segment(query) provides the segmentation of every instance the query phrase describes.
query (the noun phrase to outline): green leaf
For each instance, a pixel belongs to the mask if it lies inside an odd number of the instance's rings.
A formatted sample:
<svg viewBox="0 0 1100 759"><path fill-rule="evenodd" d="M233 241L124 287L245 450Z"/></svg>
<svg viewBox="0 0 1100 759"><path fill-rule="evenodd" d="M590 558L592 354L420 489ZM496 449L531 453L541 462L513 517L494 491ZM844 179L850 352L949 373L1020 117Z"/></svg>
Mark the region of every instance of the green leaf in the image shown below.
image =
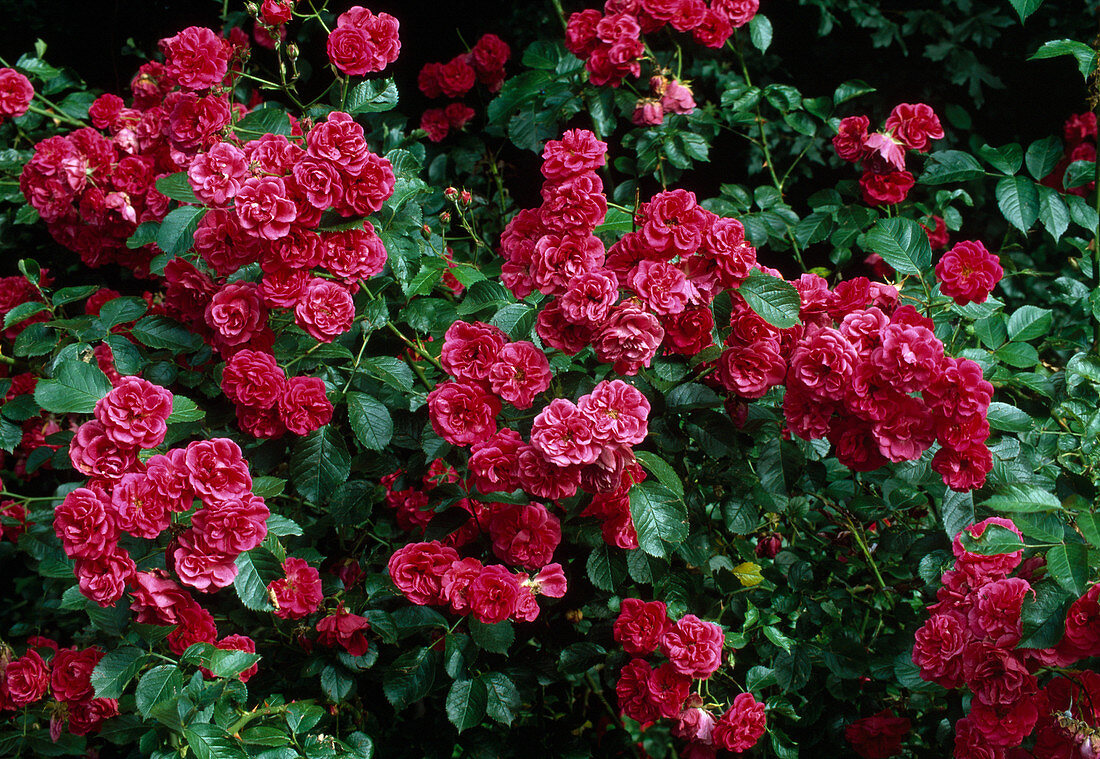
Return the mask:
<svg viewBox="0 0 1100 759"><path fill-rule="evenodd" d="M686 507L683 500L665 486L647 481L633 486L629 494L631 513L634 525L638 535L639 547L650 555L663 558L669 554L670 550L683 542L688 537L688 517Z"/></svg>
<svg viewBox="0 0 1100 759"><path fill-rule="evenodd" d="M276 557L269 551L260 546L237 556L236 563L238 573L234 580L234 588L241 602L245 607L254 611L271 611L272 607L268 597L267 586L270 582L282 576L282 566Z"/></svg>
<svg viewBox="0 0 1100 759"><path fill-rule="evenodd" d="M872 87L862 80L849 80L838 86L834 92L833 99L835 105L839 105L861 96L875 92L876 88Z"/></svg>
<svg viewBox="0 0 1100 759"><path fill-rule="evenodd" d="M514 301L510 292L500 283L489 280L484 280L473 284L466 292L462 301L458 306L457 313L463 316L475 313L489 307L499 307Z"/></svg>
<svg viewBox="0 0 1100 759"><path fill-rule="evenodd" d="M188 746L194 754L196 759L245 759L246 755L236 740L231 737L225 729L217 725L204 723L193 723L183 729L183 736Z"/></svg>
<svg viewBox="0 0 1100 759"><path fill-rule="evenodd" d="M1039 360L1039 356L1035 347L1027 343L1013 342L998 348L994 353L997 359L1013 367L1024 369L1029 369L1035 366Z"/></svg>
<svg viewBox="0 0 1100 759"><path fill-rule="evenodd" d="M315 704L302 701L295 701L288 705L285 716L289 729L296 735L308 732L322 719L325 713L323 709Z"/></svg>
<svg viewBox="0 0 1100 759"><path fill-rule="evenodd" d="M64 287L57 290L52 294L51 299L55 305L61 305L84 300L101 288L91 284L86 286L78 286Z"/></svg>
<svg viewBox="0 0 1100 759"><path fill-rule="evenodd" d="M995 495L985 501L982 505L992 511L1005 513L1051 511L1061 511L1061 503L1056 496L1040 488L1032 486L1009 486L1000 494Z"/></svg>
<svg viewBox="0 0 1100 759"><path fill-rule="evenodd" d="M628 572L625 559L620 551L613 551L606 544L602 544L593 549L586 563L586 569L589 579L596 588L614 593L619 585L626 580Z"/></svg>
<svg viewBox="0 0 1100 759"><path fill-rule="evenodd" d="M354 680L344 667L329 664L325 666L322 670L320 679L322 690L327 698L332 702L337 703L347 698L354 686Z"/></svg>
<svg viewBox="0 0 1100 759"><path fill-rule="evenodd" d="M513 643L515 636L514 628L511 622L505 621L494 624L484 624L472 617L468 621L470 636L479 648L494 653L505 654Z"/></svg>
<svg viewBox="0 0 1100 759"><path fill-rule="evenodd" d="M1025 155L1025 163L1028 171L1035 180L1039 181L1051 173L1062 158L1064 152L1061 140L1055 136L1050 136L1033 142L1028 148Z"/></svg>
<svg viewBox="0 0 1100 759"><path fill-rule="evenodd" d="M526 48L522 56L522 64L529 68L551 71L555 70L559 61L564 56L564 51L554 42L547 40L537 40Z"/></svg>
<svg viewBox="0 0 1100 759"><path fill-rule="evenodd" d="M943 526L949 540L953 540L956 535L962 530L975 522L975 513L972 492L960 493L947 489L941 507Z"/></svg>
<svg viewBox="0 0 1100 759"><path fill-rule="evenodd" d="M350 455L341 435L328 424L296 441L290 461L290 473L297 492L308 501L315 504L324 503L336 488L349 478L351 464Z"/></svg>
<svg viewBox="0 0 1100 759"><path fill-rule="evenodd" d="M1070 210L1061 194L1052 188L1040 185L1038 189L1039 197L1039 218L1056 243L1067 230L1071 219Z"/></svg>
<svg viewBox="0 0 1100 759"><path fill-rule="evenodd" d="M292 128L288 114L285 110L272 103L267 103L245 115L233 128L247 132L246 139L252 139L266 133L288 136L291 134Z"/></svg>
<svg viewBox="0 0 1100 759"><path fill-rule="evenodd" d="M145 316L133 328L131 334L141 343L149 348L168 350L175 353L194 352L200 349L203 344L202 338L178 322L163 316Z"/></svg>
<svg viewBox="0 0 1100 759"><path fill-rule="evenodd" d="M919 179L920 184L931 185L936 185L967 181L981 177L986 173L979 162L971 155L962 151L948 150L931 154L924 166L924 170Z"/></svg>
<svg viewBox="0 0 1100 759"><path fill-rule="evenodd" d="M151 710L161 703L174 698L183 690L184 683L182 674L177 666L173 664L165 664L153 668L146 672L140 679L135 692L136 708L143 717L149 718Z"/></svg>
<svg viewBox="0 0 1100 759"><path fill-rule="evenodd" d="M1088 558L1088 548L1083 544L1075 543L1057 545L1047 551L1046 558L1048 573L1054 580L1074 597L1079 597L1085 594L1089 587L1088 578L1089 573Z"/></svg>
<svg viewBox="0 0 1100 759"><path fill-rule="evenodd" d="M155 182L156 189L164 196L182 203L197 204L201 205L201 201L195 196L186 171L182 171L162 177Z"/></svg>
<svg viewBox="0 0 1100 759"><path fill-rule="evenodd" d="M1068 597L1064 589L1054 583L1043 582L1032 585L1033 592L1025 595L1021 610L1022 638L1017 648L1049 648L1058 645L1064 635L1066 614L1068 607L1073 599Z"/></svg>
<svg viewBox="0 0 1100 759"><path fill-rule="evenodd" d="M1027 17L1036 11L1042 4L1043 0L1009 0L1009 1L1018 14L1022 24L1026 21Z"/></svg>
<svg viewBox="0 0 1100 759"><path fill-rule="evenodd" d="M195 402L183 395L175 394L173 398L171 414L166 421L170 424L201 421L205 416L205 412L196 405Z"/></svg>
<svg viewBox="0 0 1100 759"><path fill-rule="evenodd" d="M135 321L146 313L149 305L142 298L132 297L117 297L103 304L100 310L99 321L105 328L109 329L123 323Z"/></svg>
<svg viewBox="0 0 1100 759"><path fill-rule="evenodd" d="M3 321L3 327L6 329L18 324L28 318L49 308L48 304L38 301L31 301L18 304L5 314Z"/></svg>
<svg viewBox="0 0 1100 759"><path fill-rule="evenodd" d="M423 698L429 693L434 683L438 667L439 654L426 647L406 652L398 657L386 671L383 680L383 692L387 699L398 711Z"/></svg>
<svg viewBox="0 0 1100 759"><path fill-rule="evenodd" d="M906 218L896 217L878 221L866 235L865 248L870 252L877 253L900 274L927 274L931 266L932 253L927 235L917 222Z"/></svg>
<svg viewBox="0 0 1100 759"><path fill-rule="evenodd" d="M253 477L253 484L252 491L254 495L267 499L281 495L285 490L286 480L277 477L266 475L258 475Z"/></svg>
<svg viewBox="0 0 1100 759"><path fill-rule="evenodd" d="M679 498L684 498L684 487L682 481L673 468L665 460L653 453L644 451L636 451L635 456L641 465L656 477L658 481L669 489Z"/></svg>
<svg viewBox="0 0 1100 759"><path fill-rule="evenodd" d="M773 35L772 25L766 16L758 14L751 19L749 24L750 38L752 45L762 52L765 52L771 43Z"/></svg>
<svg viewBox="0 0 1100 759"><path fill-rule="evenodd" d="M119 698L128 684L141 668L147 657L146 653L134 646L123 646L108 652L95 667L90 678L97 697L106 698Z"/></svg>
<svg viewBox="0 0 1100 759"><path fill-rule="evenodd" d="M191 248L194 240L194 234L206 209L200 206L182 206L170 212L166 215L157 233L156 244L162 251L172 257L180 256Z"/></svg>
<svg viewBox="0 0 1100 759"><path fill-rule="evenodd" d="M393 78L389 78L381 80L369 80L361 83L352 89L348 96L346 103L346 112L353 115L371 112L384 112L392 109L398 104L399 94Z"/></svg>
<svg viewBox="0 0 1100 759"><path fill-rule="evenodd" d="M780 329L790 328L799 324L800 297L793 285L783 279L755 270L740 284L737 292L742 296L753 311L770 324Z"/></svg>
<svg viewBox="0 0 1100 759"><path fill-rule="evenodd" d="M301 526L294 521L282 515L273 513L268 517L267 524L268 530L270 534L280 537L291 536L299 536L303 535L303 530Z"/></svg>
<svg viewBox="0 0 1100 759"><path fill-rule="evenodd" d="M993 555L1014 553L1023 549L1024 545L1020 537L1007 528L996 524L990 524L984 528L980 538L974 539L968 531L964 530L960 536L963 547L970 552L988 556Z"/></svg>
<svg viewBox="0 0 1100 759"><path fill-rule="evenodd" d="M387 407L368 394L359 392L350 392L346 395L349 420L353 431L360 444L368 450L380 451L386 448L393 436L393 422Z"/></svg>
<svg viewBox="0 0 1100 759"><path fill-rule="evenodd" d="M1096 51L1086 44L1068 39L1063 39L1045 42L1028 60L1045 59L1064 56L1071 56L1075 58L1081 75L1087 80L1096 67ZM1010 0L1015 6L1015 2L1036 3L1042 0Z"/></svg>
<svg viewBox="0 0 1100 759"><path fill-rule="evenodd" d="M1022 512L1014 515L1013 520L1016 526L1025 537L1045 543L1060 543L1065 539L1066 531L1066 524L1058 514L1047 512Z"/></svg>
<svg viewBox="0 0 1100 759"><path fill-rule="evenodd" d="M494 672L481 675L477 679L484 683L487 695L486 712L490 718L509 727L515 717L515 713L520 707L522 703L519 693L512 680L503 674Z"/></svg>
<svg viewBox="0 0 1100 759"><path fill-rule="evenodd" d="M460 732L480 724L486 714L488 695L485 683L480 679L457 681L453 683L445 702L445 708L449 720Z"/></svg>
<svg viewBox="0 0 1100 759"><path fill-rule="evenodd" d="M995 190L998 206L1005 218L1025 235L1038 219L1039 209L1039 196L1034 182L1026 177L1005 177L998 181Z"/></svg>
<svg viewBox="0 0 1100 759"><path fill-rule="evenodd" d="M104 397L111 389L110 382L97 365L70 358L59 366L55 378L39 380L35 389L34 397L39 406L46 411L59 414L71 413L87 414L92 412L97 401Z"/></svg>
<svg viewBox="0 0 1100 759"><path fill-rule="evenodd" d="M1091 545L1100 549L1100 514L1094 513L1082 513L1076 516L1076 522L1081 532Z"/></svg>
<svg viewBox="0 0 1100 759"><path fill-rule="evenodd" d="M1025 412L1011 405L1001 402L992 402L989 407L987 413L987 419L992 429L1014 432L1023 432L1029 430L1032 425L1032 420Z"/></svg>
<svg viewBox="0 0 1100 759"><path fill-rule="evenodd" d="M1008 175L1015 175L1022 166L1024 157L1022 147L1017 142L998 148L994 148L985 143L977 152L994 168Z"/></svg>
<svg viewBox="0 0 1100 759"><path fill-rule="evenodd" d="M1014 341L1025 342L1036 338L1045 336L1049 333L1053 320L1053 311L1030 305L1024 305L1015 311L1008 319L1007 328L1009 338Z"/></svg>

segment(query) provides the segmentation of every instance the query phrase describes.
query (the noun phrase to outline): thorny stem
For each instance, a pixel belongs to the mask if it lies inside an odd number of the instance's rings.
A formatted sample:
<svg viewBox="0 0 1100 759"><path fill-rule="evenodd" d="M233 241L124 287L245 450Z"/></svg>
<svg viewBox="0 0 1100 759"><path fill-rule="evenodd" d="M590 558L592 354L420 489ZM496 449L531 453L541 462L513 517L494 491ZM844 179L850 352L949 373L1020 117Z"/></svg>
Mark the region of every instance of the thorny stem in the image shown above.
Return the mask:
<svg viewBox="0 0 1100 759"><path fill-rule="evenodd" d="M555 10L563 29L567 29L568 23L562 6L560 0L550 0Z"/></svg>
<svg viewBox="0 0 1100 759"><path fill-rule="evenodd" d="M240 731L252 721L260 717L285 712L289 708L287 704L276 706L266 706L245 713L226 730L232 736L238 735Z"/></svg>

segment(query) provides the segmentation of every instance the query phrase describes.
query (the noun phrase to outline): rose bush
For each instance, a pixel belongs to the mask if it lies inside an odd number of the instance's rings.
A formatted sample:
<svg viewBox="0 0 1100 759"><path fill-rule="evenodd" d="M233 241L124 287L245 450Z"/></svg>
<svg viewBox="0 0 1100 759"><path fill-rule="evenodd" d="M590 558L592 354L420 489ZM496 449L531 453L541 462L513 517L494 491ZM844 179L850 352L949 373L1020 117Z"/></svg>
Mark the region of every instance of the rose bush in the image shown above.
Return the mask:
<svg viewBox="0 0 1100 759"><path fill-rule="evenodd" d="M0 751L5 755L151 755L218 759L489 755L647 756L1090 757L1100 750L1100 519L1093 508L1100 479L1100 327L1094 114L1067 114L1061 134L993 148L958 104L845 77L805 96L770 50L781 28L755 0L610 0L600 8L548 6L547 24L507 39L487 30L449 61L415 61L411 78L430 106L398 112L402 39L418 21L359 6L268 0L165 38L122 93L90 93L75 74L48 65L44 44L0 70L0 248L20 246L17 267L2 280L0 558L15 584L0 633ZM1092 86L1097 52L1084 43L1035 37L1032 58L1071 58ZM814 1L825 19L851 18L884 34L871 6ZM1065 14L1012 2L1061 30ZM992 7L973 24L999 30L1010 20Z"/></svg>

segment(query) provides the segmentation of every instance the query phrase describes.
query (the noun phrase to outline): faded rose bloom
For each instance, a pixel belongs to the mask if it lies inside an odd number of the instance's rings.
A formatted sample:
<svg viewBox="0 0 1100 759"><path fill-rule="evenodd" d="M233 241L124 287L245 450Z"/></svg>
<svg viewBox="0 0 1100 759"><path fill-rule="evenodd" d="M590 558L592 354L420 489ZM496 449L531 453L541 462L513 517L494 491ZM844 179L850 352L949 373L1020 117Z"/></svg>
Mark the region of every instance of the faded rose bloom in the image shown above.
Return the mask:
<svg viewBox="0 0 1100 759"><path fill-rule="evenodd" d="M591 424L591 431L594 439L605 444L637 445L644 441L648 433L648 416L651 409L650 403L643 393L633 386L621 380L602 380L592 391L581 398L577 405L581 413Z"/></svg>
<svg viewBox="0 0 1100 759"><path fill-rule="evenodd" d="M322 618L316 625L316 629L319 634L317 643L330 647L341 646L352 656L362 656L367 652L369 644L364 635L370 628L370 623L366 618L347 612L341 603L335 613Z"/></svg>

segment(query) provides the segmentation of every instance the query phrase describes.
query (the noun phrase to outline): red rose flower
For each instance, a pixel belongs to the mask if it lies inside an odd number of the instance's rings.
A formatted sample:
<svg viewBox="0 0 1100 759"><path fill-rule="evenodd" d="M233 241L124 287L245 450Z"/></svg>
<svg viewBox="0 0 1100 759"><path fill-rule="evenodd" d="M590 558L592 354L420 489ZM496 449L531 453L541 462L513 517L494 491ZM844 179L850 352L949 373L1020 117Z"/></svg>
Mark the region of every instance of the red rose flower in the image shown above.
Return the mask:
<svg viewBox="0 0 1100 759"><path fill-rule="evenodd" d="M659 641L671 623L668 617L665 604L660 601L646 602L633 598L624 598L621 604L620 612L613 626L613 638L621 644L627 653L637 656L644 656L653 652L657 647Z"/></svg>
<svg viewBox="0 0 1100 759"><path fill-rule="evenodd" d="M285 578L272 581L268 586L268 592L275 604L275 615L285 619L299 619L312 613L318 608L323 598L320 576L318 570L308 565L306 561L295 557L288 557L283 564Z"/></svg>
<svg viewBox="0 0 1100 759"><path fill-rule="evenodd" d="M731 706L716 722L712 731L712 742L720 748L738 752L746 751L756 744L767 728L764 704L757 702L751 693L742 693L737 695Z"/></svg>

